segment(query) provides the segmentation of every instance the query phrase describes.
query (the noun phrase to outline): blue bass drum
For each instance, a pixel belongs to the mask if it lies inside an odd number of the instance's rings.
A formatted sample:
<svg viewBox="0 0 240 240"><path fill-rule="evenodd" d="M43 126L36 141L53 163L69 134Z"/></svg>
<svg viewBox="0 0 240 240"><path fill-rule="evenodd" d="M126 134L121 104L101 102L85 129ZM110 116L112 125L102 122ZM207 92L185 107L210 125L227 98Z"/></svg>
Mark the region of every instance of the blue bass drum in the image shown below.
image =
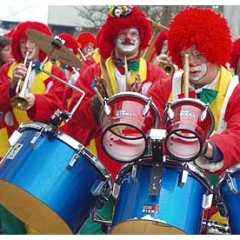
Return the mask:
<svg viewBox="0 0 240 240"><path fill-rule="evenodd" d="M40 123L21 125L17 132L18 138L3 159L0 165L0 203L16 216L28 225L43 234L76 234L89 216L92 209L97 208L101 208L112 192L112 181L111 176L98 159L94 156L81 144L66 134L59 132L53 136L50 133L50 126Z"/></svg>
<svg viewBox="0 0 240 240"><path fill-rule="evenodd" d="M204 207L206 199L210 199L210 194L212 197L212 191L207 179L197 167L188 163L184 165L164 162L163 165L161 184L159 193L157 196L149 194L150 181L152 170L152 163L147 161L142 161L135 165L124 165L117 178L116 184L113 191L116 201L115 210L112 223L111 234L196 234L200 234L201 231Z"/></svg>
<svg viewBox="0 0 240 240"><path fill-rule="evenodd" d="M240 164L237 164L232 167L226 170L220 177L219 183L218 183L216 188L217 190L218 195L223 202L225 207L225 211L226 211L230 229L232 235L233 234L240 234L240 213L239 215L240 207Z"/></svg>

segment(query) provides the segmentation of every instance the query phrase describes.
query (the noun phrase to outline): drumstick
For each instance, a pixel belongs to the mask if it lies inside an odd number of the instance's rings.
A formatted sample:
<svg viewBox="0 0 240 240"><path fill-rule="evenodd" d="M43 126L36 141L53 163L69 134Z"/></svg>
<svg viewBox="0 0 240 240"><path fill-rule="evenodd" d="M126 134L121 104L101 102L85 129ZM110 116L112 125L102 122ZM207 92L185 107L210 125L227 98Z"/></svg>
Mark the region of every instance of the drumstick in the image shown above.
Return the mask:
<svg viewBox="0 0 240 240"><path fill-rule="evenodd" d="M94 87L94 89L101 104L103 104L104 100L101 94L97 88L98 87Z"/></svg>
<svg viewBox="0 0 240 240"><path fill-rule="evenodd" d="M184 63L184 75L185 91L185 98L188 98L189 96L189 54L185 54L184 59L185 60Z"/></svg>
<svg viewBox="0 0 240 240"><path fill-rule="evenodd" d="M126 91L130 91L131 87L131 83L129 77L128 67L126 55L124 57L124 65L125 69L126 83Z"/></svg>

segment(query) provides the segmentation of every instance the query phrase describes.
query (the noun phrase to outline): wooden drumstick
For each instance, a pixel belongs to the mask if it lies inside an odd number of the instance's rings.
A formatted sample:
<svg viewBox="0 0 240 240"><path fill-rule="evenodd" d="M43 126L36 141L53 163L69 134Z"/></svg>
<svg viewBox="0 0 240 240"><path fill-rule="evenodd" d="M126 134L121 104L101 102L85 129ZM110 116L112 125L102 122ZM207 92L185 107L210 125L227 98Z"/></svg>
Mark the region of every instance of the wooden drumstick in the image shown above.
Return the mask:
<svg viewBox="0 0 240 240"><path fill-rule="evenodd" d="M189 96L189 54L185 54L184 57L184 75L185 91L185 98L188 98Z"/></svg>
<svg viewBox="0 0 240 240"><path fill-rule="evenodd" d="M103 104L104 100L102 96L97 87L94 87L94 89L101 104Z"/></svg>
<svg viewBox="0 0 240 240"><path fill-rule="evenodd" d="M126 91L130 91L131 87L131 82L130 82L128 69L127 58L125 54L124 59L124 65L125 69L126 83Z"/></svg>

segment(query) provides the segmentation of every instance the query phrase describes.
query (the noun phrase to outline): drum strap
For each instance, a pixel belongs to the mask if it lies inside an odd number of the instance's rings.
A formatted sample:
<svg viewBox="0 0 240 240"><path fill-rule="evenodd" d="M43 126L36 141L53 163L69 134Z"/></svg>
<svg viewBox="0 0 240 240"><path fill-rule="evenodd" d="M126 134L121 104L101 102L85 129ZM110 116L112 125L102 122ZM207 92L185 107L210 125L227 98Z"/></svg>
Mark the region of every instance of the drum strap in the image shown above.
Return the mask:
<svg viewBox="0 0 240 240"><path fill-rule="evenodd" d="M8 142L8 135L7 130L6 128L2 128L1 130L0 128L0 161L1 159L6 153L10 147L10 144Z"/></svg>
<svg viewBox="0 0 240 240"><path fill-rule="evenodd" d="M178 95L181 93L182 85L182 76L184 72L182 71L178 71L174 73L173 81L172 86L172 92L170 97L171 101L176 101L178 99Z"/></svg>
<svg viewBox="0 0 240 240"><path fill-rule="evenodd" d="M93 55L94 61L97 63L101 62L100 61L100 54L98 50L96 50Z"/></svg>
<svg viewBox="0 0 240 240"><path fill-rule="evenodd" d="M224 101L224 102L221 109L220 117L217 131L216 132L216 133L220 133L226 129L226 121L225 123L224 118L226 110L227 105L232 94L234 90L239 83L239 81L238 76L234 76L230 82Z"/></svg>
<svg viewBox="0 0 240 240"><path fill-rule="evenodd" d="M110 77L111 84L113 89L113 93L115 94L119 92L118 89L116 76L115 71L115 66L111 57L107 59L106 64L107 69ZM147 65L146 61L142 58L140 58L140 61L139 72L135 72L131 73L130 80L130 81L132 85L135 81L137 73L138 74L140 74L141 83L142 82L144 82L146 80L147 76Z"/></svg>

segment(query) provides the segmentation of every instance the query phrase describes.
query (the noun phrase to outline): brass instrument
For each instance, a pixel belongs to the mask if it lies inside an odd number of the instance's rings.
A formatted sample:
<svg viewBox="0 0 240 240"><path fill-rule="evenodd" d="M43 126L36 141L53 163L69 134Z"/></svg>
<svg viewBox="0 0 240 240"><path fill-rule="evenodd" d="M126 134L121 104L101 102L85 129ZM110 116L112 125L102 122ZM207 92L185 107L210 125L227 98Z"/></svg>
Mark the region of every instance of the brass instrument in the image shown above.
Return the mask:
<svg viewBox="0 0 240 240"><path fill-rule="evenodd" d="M28 101L26 100L25 95L27 88L31 71L32 69L32 61L30 61L28 66L27 73L23 82L20 78L17 84L16 91L16 96L14 96L11 100L11 106L16 109L26 111L26 110L28 107ZM30 52L27 52L24 61L24 65L26 65L29 53Z"/></svg>
<svg viewBox="0 0 240 240"><path fill-rule="evenodd" d="M173 64L169 63L165 63L167 64L164 64L163 68L168 76L173 76L175 72L175 68Z"/></svg>
<svg viewBox="0 0 240 240"><path fill-rule="evenodd" d="M81 57L80 61L83 62L85 62L87 59L88 58L90 57L95 53L96 49L92 50L94 51L89 51L85 56L84 54L80 49L79 47L78 50L78 51Z"/></svg>
<svg viewBox="0 0 240 240"><path fill-rule="evenodd" d="M151 22L153 31L152 32L152 36L149 47L142 53L142 57L146 60L152 62L153 62L156 57L155 46L155 42L159 33L164 30L168 30L168 28L150 19L148 20Z"/></svg>

